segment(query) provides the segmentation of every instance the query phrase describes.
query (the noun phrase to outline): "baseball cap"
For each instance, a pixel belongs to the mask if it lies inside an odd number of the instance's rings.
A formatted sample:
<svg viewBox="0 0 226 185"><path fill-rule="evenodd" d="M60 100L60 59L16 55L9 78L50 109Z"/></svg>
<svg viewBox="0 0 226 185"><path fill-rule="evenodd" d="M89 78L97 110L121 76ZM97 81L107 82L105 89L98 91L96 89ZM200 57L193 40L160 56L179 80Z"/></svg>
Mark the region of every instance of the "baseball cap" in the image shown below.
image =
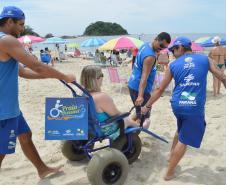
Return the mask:
<svg viewBox="0 0 226 185"><path fill-rule="evenodd" d="M17 7L13 6L7 6L5 7L4 7L0 15L0 19L7 18L15 18L20 20L21 19L25 19L25 16L23 11Z"/></svg>
<svg viewBox="0 0 226 185"><path fill-rule="evenodd" d="M191 47L191 40L186 37L177 37L175 41L174 41L172 45L170 45L168 49L169 49L171 52L174 47L182 45L182 46L187 47Z"/></svg>

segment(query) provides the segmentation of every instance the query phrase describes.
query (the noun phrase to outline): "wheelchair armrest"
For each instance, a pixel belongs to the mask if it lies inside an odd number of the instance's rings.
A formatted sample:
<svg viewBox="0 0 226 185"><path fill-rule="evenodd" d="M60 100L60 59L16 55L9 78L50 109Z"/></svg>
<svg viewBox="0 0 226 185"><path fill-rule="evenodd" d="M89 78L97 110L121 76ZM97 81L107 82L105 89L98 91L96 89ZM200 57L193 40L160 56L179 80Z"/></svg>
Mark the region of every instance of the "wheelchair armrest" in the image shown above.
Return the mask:
<svg viewBox="0 0 226 185"><path fill-rule="evenodd" d="M108 123L117 122L118 120L122 120L124 118L129 116L131 114L128 112L124 113L122 113L122 114L111 117L108 119L104 121L104 123Z"/></svg>

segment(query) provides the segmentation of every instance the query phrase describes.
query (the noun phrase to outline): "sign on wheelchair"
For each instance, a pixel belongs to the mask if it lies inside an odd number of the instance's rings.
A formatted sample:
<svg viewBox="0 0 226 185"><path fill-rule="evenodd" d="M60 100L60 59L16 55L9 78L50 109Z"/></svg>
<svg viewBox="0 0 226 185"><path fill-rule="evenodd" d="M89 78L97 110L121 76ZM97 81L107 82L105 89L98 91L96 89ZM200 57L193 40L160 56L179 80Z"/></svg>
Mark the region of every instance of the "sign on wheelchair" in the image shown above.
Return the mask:
<svg viewBox="0 0 226 185"><path fill-rule="evenodd" d="M45 121L45 139L48 140L87 140L88 138L88 111L87 100L83 97L77 97L73 98L46 98Z"/></svg>

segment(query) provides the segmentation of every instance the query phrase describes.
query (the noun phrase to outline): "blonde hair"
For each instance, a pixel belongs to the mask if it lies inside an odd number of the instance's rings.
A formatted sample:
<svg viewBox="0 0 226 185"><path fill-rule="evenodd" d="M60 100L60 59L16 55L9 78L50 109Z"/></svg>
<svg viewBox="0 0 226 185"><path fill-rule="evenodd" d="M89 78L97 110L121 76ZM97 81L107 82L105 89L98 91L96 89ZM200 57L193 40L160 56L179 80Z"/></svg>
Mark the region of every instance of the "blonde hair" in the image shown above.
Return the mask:
<svg viewBox="0 0 226 185"><path fill-rule="evenodd" d="M100 87L98 87L97 83L97 79L102 73L101 68L98 66L93 65L89 65L84 67L81 73L80 82L82 86L90 92L98 92L100 91Z"/></svg>

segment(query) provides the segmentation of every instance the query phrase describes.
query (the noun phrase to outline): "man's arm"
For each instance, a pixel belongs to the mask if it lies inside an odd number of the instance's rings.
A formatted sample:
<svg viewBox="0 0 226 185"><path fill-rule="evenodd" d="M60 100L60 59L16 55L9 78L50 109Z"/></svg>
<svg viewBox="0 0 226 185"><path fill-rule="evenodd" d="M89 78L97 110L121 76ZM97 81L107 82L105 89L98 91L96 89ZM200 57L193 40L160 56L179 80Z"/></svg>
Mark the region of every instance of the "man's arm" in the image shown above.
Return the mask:
<svg viewBox="0 0 226 185"><path fill-rule="evenodd" d="M226 75L225 77L224 73L221 72L215 65L212 59L210 57L209 59L209 69L212 74L221 81L222 81L222 84L223 82L225 89L226 87Z"/></svg>
<svg viewBox="0 0 226 185"><path fill-rule="evenodd" d="M38 73L31 70L32 69L24 68L20 63L19 66L19 76L23 78L32 79L42 79L47 78L43 76Z"/></svg>
<svg viewBox="0 0 226 185"><path fill-rule="evenodd" d="M11 36L7 35L2 38L0 44L0 49L8 55L13 58L25 65L33 71L34 71L39 74L43 77L50 78L54 78L63 80L67 82L71 82L75 80L75 76L73 75L66 75L44 64L40 62L35 58L26 53L24 49L17 39Z"/></svg>
<svg viewBox="0 0 226 185"><path fill-rule="evenodd" d="M151 107L153 103L159 99L164 91L170 83L172 79L172 75L170 71L170 68L168 67L165 72L164 77L161 83L159 88L158 88L151 94L151 98L148 101L144 107L142 107L142 113L144 114L148 113L147 112Z"/></svg>
<svg viewBox="0 0 226 185"><path fill-rule="evenodd" d="M147 82L148 77L150 73L155 62L155 58L153 57L146 57L144 60L143 65L142 74L139 86L139 90L138 97L135 103L137 105L141 105L143 102L143 98L144 92Z"/></svg>

